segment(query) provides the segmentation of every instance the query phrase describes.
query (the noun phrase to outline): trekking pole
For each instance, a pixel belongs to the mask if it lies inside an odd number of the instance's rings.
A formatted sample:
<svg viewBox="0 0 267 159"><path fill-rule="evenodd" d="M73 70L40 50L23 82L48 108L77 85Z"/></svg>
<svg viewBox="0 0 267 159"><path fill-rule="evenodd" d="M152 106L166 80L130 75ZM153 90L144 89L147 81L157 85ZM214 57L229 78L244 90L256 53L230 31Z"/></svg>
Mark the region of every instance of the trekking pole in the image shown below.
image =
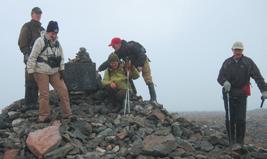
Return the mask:
<svg viewBox="0 0 267 159"><path fill-rule="evenodd" d="M130 94L129 87L128 85L127 92L128 96L127 100L128 110L129 115L131 111L130 108ZM129 83L128 82L128 84L129 84Z"/></svg>
<svg viewBox="0 0 267 159"><path fill-rule="evenodd" d="M228 113L227 111L228 117L228 126L229 132L228 130L229 136L229 143L231 147L232 145L232 139L231 124L231 118L230 103L230 97L229 92L226 93L227 97L227 105Z"/></svg>
<svg viewBox="0 0 267 159"><path fill-rule="evenodd" d="M263 108L263 104L264 104L265 99L262 95L261 100L262 100L260 108Z"/></svg>
<svg viewBox="0 0 267 159"><path fill-rule="evenodd" d="M126 87L126 91L124 105L124 115L125 117L127 110L129 114L130 112L130 100L129 85L129 73L130 75L129 70L127 70L127 76Z"/></svg>

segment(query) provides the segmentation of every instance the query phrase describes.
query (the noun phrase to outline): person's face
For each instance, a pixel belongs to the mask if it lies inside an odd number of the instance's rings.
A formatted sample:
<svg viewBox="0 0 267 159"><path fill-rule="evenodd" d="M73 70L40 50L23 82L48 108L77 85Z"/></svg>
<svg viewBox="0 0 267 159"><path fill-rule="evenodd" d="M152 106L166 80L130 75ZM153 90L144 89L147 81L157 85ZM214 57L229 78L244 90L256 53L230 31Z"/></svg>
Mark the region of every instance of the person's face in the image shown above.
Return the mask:
<svg viewBox="0 0 267 159"><path fill-rule="evenodd" d="M40 22L41 18L42 13L41 15L41 13L36 13L34 12L31 14L32 20Z"/></svg>
<svg viewBox="0 0 267 159"><path fill-rule="evenodd" d="M48 32L47 34L50 39L50 40L55 41L57 38L57 34L59 33L53 32Z"/></svg>
<svg viewBox="0 0 267 159"><path fill-rule="evenodd" d="M234 58L238 60L239 59L243 56L243 50L241 49L232 49Z"/></svg>
<svg viewBox="0 0 267 159"><path fill-rule="evenodd" d="M120 49L121 47L121 43L117 44L112 45L113 49L116 51Z"/></svg>
<svg viewBox="0 0 267 159"><path fill-rule="evenodd" d="M111 69L113 70L117 69L119 64L118 61L113 61L111 62L110 63Z"/></svg>

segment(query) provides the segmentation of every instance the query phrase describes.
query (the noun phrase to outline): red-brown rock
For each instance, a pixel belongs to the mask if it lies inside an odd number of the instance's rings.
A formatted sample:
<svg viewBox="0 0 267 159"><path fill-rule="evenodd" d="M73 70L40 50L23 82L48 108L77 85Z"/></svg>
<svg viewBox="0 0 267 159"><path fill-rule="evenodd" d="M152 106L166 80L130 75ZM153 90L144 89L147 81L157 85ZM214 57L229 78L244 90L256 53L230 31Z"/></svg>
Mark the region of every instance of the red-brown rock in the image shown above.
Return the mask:
<svg viewBox="0 0 267 159"><path fill-rule="evenodd" d="M154 116L162 122L164 122L165 118L166 118L164 112L163 114L160 110L156 109L155 111L154 109L151 115L152 116Z"/></svg>
<svg viewBox="0 0 267 159"><path fill-rule="evenodd" d="M44 155L45 154L52 150L54 148L58 146L61 140L61 136L59 131L60 123L57 122L52 126L32 132L28 135L28 137L26 141L28 147L33 154L40 159L42 159Z"/></svg>
<svg viewBox="0 0 267 159"><path fill-rule="evenodd" d="M19 152L19 150L15 149L10 149L5 151L3 159L15 159L17 156Z"/></svg>

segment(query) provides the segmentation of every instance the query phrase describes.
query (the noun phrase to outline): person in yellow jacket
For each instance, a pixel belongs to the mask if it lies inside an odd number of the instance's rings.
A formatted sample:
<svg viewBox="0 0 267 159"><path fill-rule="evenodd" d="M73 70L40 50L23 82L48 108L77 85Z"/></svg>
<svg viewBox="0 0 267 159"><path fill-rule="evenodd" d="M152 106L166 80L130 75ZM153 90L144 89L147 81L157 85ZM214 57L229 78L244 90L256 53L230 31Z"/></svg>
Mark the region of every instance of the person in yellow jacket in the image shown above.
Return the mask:
<svg viewBox="0 0 267 159"><path fill-rule="evenodd" d="M102 82L105 91L108 92L109 96L113 99L113 105L119 104L121 105L125 96L127 89L127 85L129 88L131 93L132 90L130 86L131 85L126 83L129 82L127 78L127 69L129 72L129 78L133 79L137 79L140 76L138 71L134 66L129 63L120 63L120 61L118 57L115 53L113 53L108 57L109 67L105 70L104 75Z"/></svg>

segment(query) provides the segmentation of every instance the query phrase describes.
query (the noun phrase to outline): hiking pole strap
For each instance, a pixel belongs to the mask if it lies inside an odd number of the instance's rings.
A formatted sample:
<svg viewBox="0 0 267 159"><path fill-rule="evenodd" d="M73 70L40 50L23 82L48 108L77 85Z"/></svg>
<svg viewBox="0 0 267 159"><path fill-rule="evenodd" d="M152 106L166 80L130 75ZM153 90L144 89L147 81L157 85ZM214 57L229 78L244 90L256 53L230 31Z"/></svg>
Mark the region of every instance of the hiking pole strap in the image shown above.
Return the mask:
<svg viewBox="0 0 267 159"><path fill-rule="evenodd" d="M260 108L263 108L263 105L265 101L264 97L261 97L261 101L262 100Z"/></svg>

